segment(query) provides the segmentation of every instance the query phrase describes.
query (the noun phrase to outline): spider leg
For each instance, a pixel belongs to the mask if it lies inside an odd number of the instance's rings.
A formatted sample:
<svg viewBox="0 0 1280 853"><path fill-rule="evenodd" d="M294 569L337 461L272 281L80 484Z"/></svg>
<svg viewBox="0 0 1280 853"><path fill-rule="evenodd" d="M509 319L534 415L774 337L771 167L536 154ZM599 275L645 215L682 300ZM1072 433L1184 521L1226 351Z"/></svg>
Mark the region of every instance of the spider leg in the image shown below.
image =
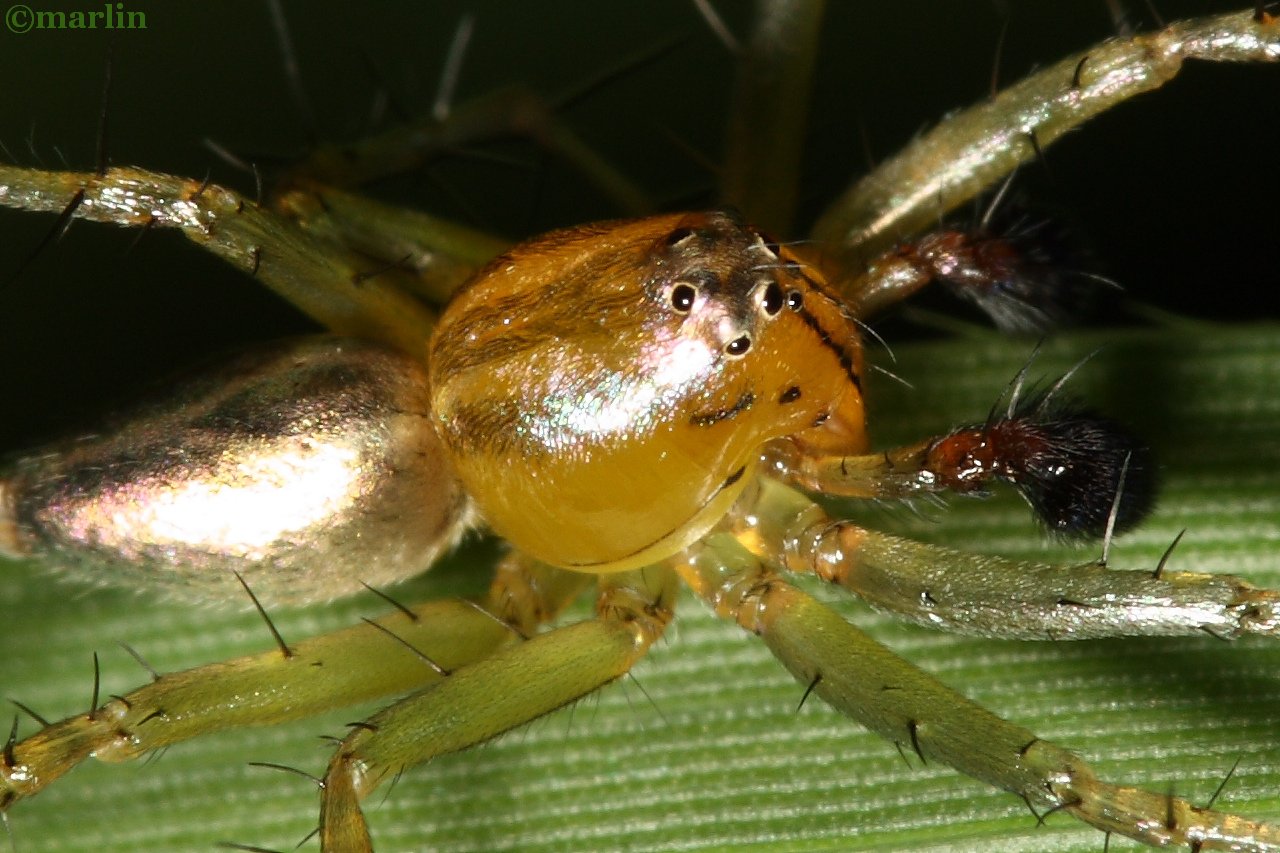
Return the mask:
<svg viewBox="0 0 1280 853"><path fill-rule="evenodd" d="M746 219L764 229L779 234L791 234L797 205L810 91L824 14L823 3L777 1L759 3L750 33L737 52L737 70L721 184L722 201L740 210Z"/></svg>
<svg viewBox="0 0 1280 853"><path fill-rule="evenodd" d="M858 181L829 207L812 232L818 243L830 247L831 256L824 259L824 268L858 274L866 264L899 240L934 227L939 218L990 187L1067 132L1129 98L1158 88L1176 76L1186 58L1223 62L1280 62L1280 18L1260 9L1178 22L1156 32L1109 40L1039 71L999 94L944 121Z"/></svg>
<svg viewBox="0 0 1280 853"><path fill-rule="evenodd" d="M1211 635L1225 640L1247 635L1280 636L1280 592L1258 588L1236 576L1155 570L1112 570L1099 560L1073 566L1057 566L965 553L872 531L849 522L833 519L809 498L775 482L763 481L755 501L739 517L735 533L768 563L792 571L810 573L849 590L873 605L918 623L958 633L998 638L1051 640L1135 636Z"/></svg>
<svg viewBox="0 0 1280 853"><path fill-rule="evenodd" d="M338 333L382 341L408 353L419 353L434 321L432 311L404 290L403 282L412 275L396 268L380 268L342 246L309 233L302 225L222 186L131 168L111 168L102 173L52 172L0 164L0 204L25 210L59 212L66 218L74 217L124 226L175 228L197 244L259 280L320 324Z"/></svg>
<svg viewBox="0 0 1280 853"><path fill-rule="evenodd" d="M1042 332L1087 316L1104 285L1117 286L1112 281L1074 266L1077 256L1067 231L1043 218L1031 226L995 229L985 224L945 227L899 243L868 262L865 270L848 282L844 290L854 315L864 320L936 283L985 312L999 329L1011 333Z"/></svg>
<svg viewBox="0 0 1280 853"><path fill-rule="evenodd" d="M460 284L508 246L507 242L471 228L420 211L390 205L345 190L310 181L296 183L271 198L271 209L294 221L312 235L341 246L371 265L364 281L389 274L409 292L419 296L434 307L441 307Z"/></svg>
<svg viewBox="0 0 1280 853"><path fill-rule="evenodd" d="M234 727L268 725L309 716L329 709L402 692L438 682L443 674L490 655L495 649L529 635L579 593L588 580L582 575L536 566L514 556L503 563L482 605L462 600L434 601L341 630L258 654L163 675L125 696L115 697L88 713L71 716L7 747L0 759L0 810L34 794L90 756L109 762L125 761L190 738Z"/></svg>
<svg viewBox="0 0 1280 853"><path fill-rule="evenodd" d="M549 99L527 89L513 86L463 104L452 110L444 123L429 114L349 144L321 145L290 171L290 179L353 187L421 167L464 146L504 137L524 136L573 165L624 213L635 216L651 211L654 205L645 192L593 149L555 114L565 99Z"/></svg>
<svg viewBox="0 0 1280 853"><path fill-rule="evenodd" d="M1180 798L1102 782L1079 757L997 716L960 695L871 639L828 608L756 561L732 536L716 534L688 551L677 569L685 580L723 617L758 635L799 681L842 713L924 759L940 761L968 775L1021 797L1030 805L1054 811L1066 811L1101 830L1126 835L1155 846L1183 844L1198 850L1222 849L1257 851L1280 851L1280 827L1196 807Z"/></svg>
<svg viewBox="0 0 1280 853"><path fill-rule="evenodd" d="M0 164L0 205L35 211L60 212L65 223L76 218L142 228L177 228L194 242L255 277L322 325L336 332L379 340L415 354L429 334L434 314L413 295L439 306L475 271L507 245L503 240L432 216L373 201L341 189L410 168L462 144L502 135L525 133L575 163L625 210L637 214L652 208L643 195L554 117L552 105L530 92L513 90L468 104L443 123L432 120L401 127L346 145L320 146L312 156L273 183L267 195L254 201L222 186L131 168L110 168L101 173L48 171Z"/></svg>
<svg viewBox="0 0 1280 853"><path fill-rule="evenodd" d="M334 332L381 341L415 355L429 336L434 314L414 296L439 306L461 282L505 247L506 242L438 218L365 199L344 190L424 164L473 143L509 136L523 136L571 162L624 212L638 216L654 207L643 191L597 153L567 126L556 113L586 91L581 89L553 99L514 87L459 105L445 117L428 115L351 143L321 145L293 168L272 176L266 188L254 167L259 186L256 200L219 185L132 168L109 168L96 172L50 171L0 163L0 206L60 213L59 232L74 218L145 228L176 228L194 242L256 278L314 320ZM622 69L644 62L667 48L659 44L623 61ZM252 168L226 155L236 166Z"/></svg>
<svg viewBox="0 0 1280 853"><path fill-rule="evenodd" d="M596 618L560 628L466 666L358 724L341 744L325 775L321 811L321 844L324 851L347 853L373 850L360 801L380 784L415 764L478 744L573 702L626 673L647 651L671 619L677 585L674 573L664 568L653 568L602 576Z"/></svg>

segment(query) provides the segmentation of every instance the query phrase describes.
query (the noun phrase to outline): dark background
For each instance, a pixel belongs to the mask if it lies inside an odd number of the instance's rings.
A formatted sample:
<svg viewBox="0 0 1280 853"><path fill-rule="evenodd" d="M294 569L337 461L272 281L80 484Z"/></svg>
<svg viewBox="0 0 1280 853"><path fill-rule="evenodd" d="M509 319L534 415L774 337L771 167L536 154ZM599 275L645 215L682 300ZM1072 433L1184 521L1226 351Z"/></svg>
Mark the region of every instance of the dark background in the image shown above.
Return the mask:
<svg viewBox="0 0 1280 853"><path fill-rule="evenodd" d="M685 1L519 3L470 1L411 4L285 3L305 89L323 139L351 139L370 127L371 106L381 88L409 113L429 109L445 46L464 10L477 16L458 100L516 82L552 96L582 83L640 47L678 40L659 60L612 80L565 112L564 120L660 200L688 208L708 204L713 179L686 149L718 157L732 62ZM1280 240L1280 68L1193 66L1170 86L1107 115L1048 150L1048 169L1028 168L1019 191L1035 204L1066 211L1092 244L1103 269L1137 299L1193 317L1236 322L1280 315ZM114 162L225 182L253 195L253 180L217 160L201 142L205 137L262 162L305 152L310 135L290 92L264 2L176 5L128 0L125 9L147 13L147 31L0 33L0 140L18 163L91 169L109 42L114 56L107 151ZM198 354L308 326L260 287L170 234L150 233L134 248L131 233L81 222L13 281L10 277L51 226L52 216L0 212L0 450L35 441L104 406L103 401ZM999 77L1007 82L1113 32L1106 3L1077 3L829 3L802 190L810 216L865 168L863 129L873 156L885 156L942 115L988 94L1002 21L1009 20ZM370 191L511 236L618 213L569 168L518 142L486 148L489 158L450 158L424 173L381 183ZM1228 3L1159 2L1159 12L1169 19L1230 8ZM724 3L739 33L749 4ZM97 10L101 4L65 2L45 8ZM1148 27L1150 14L1134 3L1134 21Z"/></svg>

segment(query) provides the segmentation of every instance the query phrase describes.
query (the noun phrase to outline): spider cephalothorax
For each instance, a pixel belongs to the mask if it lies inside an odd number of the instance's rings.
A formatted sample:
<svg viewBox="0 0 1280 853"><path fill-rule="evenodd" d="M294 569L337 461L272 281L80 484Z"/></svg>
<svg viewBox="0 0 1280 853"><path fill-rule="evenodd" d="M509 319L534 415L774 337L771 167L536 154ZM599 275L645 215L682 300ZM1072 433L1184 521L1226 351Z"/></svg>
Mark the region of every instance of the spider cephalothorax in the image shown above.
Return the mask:
<svg viewBox="0 0 1280 853"><path fill-rule="evenodd" d="M433 406L453 462L492 527L539 560L589 571L617 571L665 559L695 541L716 523L752 478L760 445L777 436L838 431L851 453L864 449L857 330L835 299L795 258L731 216L716 214L683 214L585 227L552 234L499 256L463 289L442 318L431 345ZM608 504L599 501L600 482L616 483L620 490Z"/></svg>

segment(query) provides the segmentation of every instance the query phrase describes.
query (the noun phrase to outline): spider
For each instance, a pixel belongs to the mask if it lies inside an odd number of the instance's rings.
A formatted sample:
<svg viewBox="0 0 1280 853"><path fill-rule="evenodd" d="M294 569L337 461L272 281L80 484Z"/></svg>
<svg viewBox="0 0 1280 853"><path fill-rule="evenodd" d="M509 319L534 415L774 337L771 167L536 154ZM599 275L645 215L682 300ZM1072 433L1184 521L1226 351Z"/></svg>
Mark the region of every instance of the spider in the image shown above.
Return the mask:
<svg viewBox="0 0 1280 853"><path fill-rule="evenodd" d="M901 777L923 778L926 784L924 789L933 793L941 802L940 807L934 806L936 810L928 813L936 816L932 819L944 824L958 836L963 836L965 829L956 823L955 812L957 794L944 794L938 792L958 789L976 791L977 787L956 779L955 775L941 770L934 765L921 769L917 767L911 770L890 769L891 764L900 762L897 756L890 751L886 752L876 746L877 752L876 760L883 759L882 763L876 766L879 773L894 773ZM842 797L833 799L828 791L834 778L833 774L839 771L837 760L834 766L824 761L818 769L791 776L790 786L797 786L809 776L816 776L821 784L815 788L812 781L804 781L803 793L807 794L806 799L819 801L826 807L808 812L808 818L802 817L799 823L803 825L819 821L830 826L830 813L833 807L843 815L836 821L846 821L844 827L855 827L867 823L867 819L864 815L861 821L855 819L858 807L849 803L861 802L857 796L850 797L847 803ZM784 732L795 731L791 727L799 721L792 720L790 712L793 707L796 696L789 684L779 679L776 683L780 691L785 691L786 701L779 699L778 712L772 722L766 719L764 730L778 739L764 742L773 746L767 748L753 747L750 756L762 760L768 760L764 756L770 755L784 747L789 755L803 761L803 744L794 744ZM686 689L697 684L686 684L685 696L675 692L667 692L660 689L661 685L655 687L654 679L659 678L659 671L663 667L659 664L640 672L639 683L652 693L658 693L655 700L663 714L668 717L679 715L672 723L677 728L682 725L694 726L697 736L714 738L719 735L697 731L697 715L692 713L693 709L681 704L690 701L687 693L692 693L696 696L698 692ZM933 419L925 419L924 426L905 421L891 425L872 423L878 435L886 441L897 439L904 441L932 432L943 430L952 423L973 419L975 401L971 398L966 404L968 408L959 408L947 413L935 412ZM482 769L490 754L501 756L504 750L520 752L521 745L518 739L508 738L493 749L462 756L456 761L446 759L438 762L428 771L411 774L409 778L434 776L438 772L446 774L464 774L463 779L477 771L465 769L469 766L474 767L476 762L480 762ZM134 632L125 628L112 628L95 618L92 624L87 624L88 616L75 611L69 620L72 626L79 626L82 638L78 648L82 650L95 647L100 644L104 636L112 639L119 637L138 645L143 645ZM977 374L967 380L985 389L985 393L992 397L997 392L1000 384L1016 369L1019 359L1025 356L1025 347L1019 348L1007 348L997 351L1003 353L1004 361L997 367L989 366L986 372ZM645 722L632 730L628 737L648 745L650 750L646 755L655 756L661 755L663 761L670 762L677 759L664 755L667 735L667 731L663 724L654 719L655 715L647 712L646 708L640 708L635 716L648 718ZM740 822L732 825L734 833L731 837L739 839L748 838L767 838L773 819L770 808L780 808L772 803L765 803L763 809L760 800L772 798L758 798L751 802L751 808L761 813L758 820L747 821L737 818ZM1010 807L1003 814L1004 819L1012 826L1018 827L1010 832L1016 836L1023 836L1033 839L1029 843L1034 849L1038 849L1045 843L1043 830L1032 835L1033 830L1028 819L1023 815L1016 817L1021 806L1015 803L1016 808ZM234 780L227 783L232 789L278 792L285 785L279 779L268 776L265 784L255 788L245 788L246 785L257 785L262 779L263 770L246 776L237 772ZM674 653L679 646L687 641L699 642L698 628L687 624L687 617L697 615L697 604L693 602L683 602L680 608L681 614L680 619L685 625L669 653ZM633 788L641 784L643 779L647 778L643 773L643 768L630 766L641 762L632 758L633 753L626 751L611 762L607 757L605 763L611 765L617 760L629 766L621 769L623 780L629 780L629 786ZM65 800L61 803L55 799L50 801L49 798L57 796L61 788L57 785L47 793L43 794L28 804L23 804L23 809L44 807L43 803L50 802L48 807L54 815L66 812ZM1159 529L1148 542L1148 551L1133 556L1134 560L1140 562L1145 557L1149 562L1153 562L1172 534L1165 535L1165 531ZM302 636L318 629L313 620L321 617L308 616L300 617L302 621L291 626L287 623L281 625L283 632L291 638ZM326 627L333 627L356 619L355 613L370 613L370 605L366 601L360 608L352 607L335 616L331 615L327 617ZM176 654L172 660L159 660L155 648L147 647L148 657L157 658L153 662L164 669L173 669L192 663L192 656ZM928 407L945 405L946 383L939 383L930 387L930 391L920 391L920 395L930 401ZM882 626L878 620L871 620L872 624L889 632L889 637L908 637L905 641L908 645L923 642L927 644L932 638L920 639L920 634ZM257 629L248 627L251 623L242 621L235 623L239 632L253 631L253 636L239 648L246 651L261 644L261 636ZM395 807L397 803L409 795L402 789L390 799L387 807L380 810L374 818L375 830L380 830L380 819L387 817L386 812ZM552 723L545 723L535 727L532 736L550 737L553 744L560 735L560 729ZM1064 651L1060 646L1049 650L1050 654L1037 658L1041 661L1057 661L1053 665L1062 667L1061 655L1071 656L1075 653L1069 648ZM615 688L601 699L607 711L611 703L625 707L627 701L617 695L628 688ZM424 835L414 833L414 828L405 828L403 835L399 836L404 846L418 846ZM121 832L117 825L113 840L126 846L136 844L143 831L141 828L133 830L138 834L131 836L135 841L129 842L130 836ZM579 717L571 724L570 733L575 735L582 730L594 728L594 723L582 718L587 715L579 711ZM473 835L469 847L488 847L492 842L492 838L483 834L483 830L476 830L473 826L473 831L482 833ZM731 748L710 760L717 763L729 761L729 756L737 756L744 749L738 744L731 744ZM827 727L826 731L839 731L843 738L842 745L857 742L848 740L847 724L840 721L830 721L834 724ZM157 836L151 834L153 819L149 817L145 820L139 821L137 813L130 813L128 824L142 824L146 827L147 837L153 839ZM1194 556L1198 553L1193 550L1181 550L1178 554L1178 561L1187 560L1184 566L1199 565ZM1000 705L1001 693L988 693L983 695L983 699L997 705L1007 716L1014 716L1013 712L1007 711L1005 707ZM1008 647L969 643L970 654L989 654L988 649ZM135 678L129 675L118 674L115 681L120 691L128 689ZM519 759L514 758L502 773L522 775L529 772L526 767L524 771L520 770ZM1082 831L1074 834L1074 837L1085 839L1083 843L1090 845L1090 850L1097 845L1097 838L1095 834ZM819 715L824 719L829 719L824 712L815 710L815 703L806 704L801 720L808 716ZM980 545L984 548L1008 553L1007 543L1001 542L999 548L992 547L995 543L981 541L979 536ZM136 794L129 797L130 801L137 805L136 812L145 811L145 803L141 801L142 795ZM708 844L727 843L725 834L713 834L708 836ZM840 829L831 830L824 827L821 831L823 837L841 839ZM1120 749L1131 748L1133 741L1140 739L1139 734L1122 739ZM348 712L345 716L332 718L333 726L340 726L345 720L359 717ZM496 790L499 796L506 787L499 781L495 786L486 788L493 797ZM176 267L185 271L190 269L190 264L194 262L187 256L183 256L184 260ZM1104 692L1111 691L1112 696L1120 688L1112 682L1098 689ZM78 670L75 682L83 693L84 689L85 676ZM690 826L677 827L680 837L691 838ZM913 380L919 382L915 373L923 372L918 369L913 373L899 367L894 370L905 373ZM744 807L737 808L725 808L721 815L738 814ZM645 702L636 690L630 690L631 697L638 703ZM1212 772L1221 772L1222 766L1229 762L1224 759L1217 762ZM16 698L31 699L31 704L41 704L36 698L29 697L25 688L23 695ZM1212 659L1218 662L1229 660L1231 655L1224 653ZM279 624L289 618L273 611L273 616ZM1077 747L1092 757L1096 757L1098 750L1090 750L1086 747ZM80 783L73 781L74 777L59 784L64 785L82 784L90 787L88 782ZM766 705L768 700L760 700L753 697L748 700L753 704ZM298 827L304 827L308 821L304 813L299 818ZM441 788L431 789L439 792L449 792L450 786L446 782ZM754 724L741 730L745 733L756 730L755 721L748 721ZM1054 818L1049 821L1056 828L1064 821L1060 818ZM1177 778L1182 781L1186 774L1179 772L1180 767L1173 770ZM990 399L979 399L977 403L985 408L990 403ZM752 676L739 673L734 680L744 679L749 681ZM54 634L70 631L69 627L54 628ZM36 833L30 833L30 839L20 835L24 842L36 840ZM892 428L894 433L892 438L880 431L887 428ZM493 820L487 809L476 807L477 811L484 811L487 820ZM1008 797L995 801L1001 804L994 809L1007 805ZM84 638L84 630L87 626L94 630L90 636ZM181 805L175 806L171 800L166 808L171 809L183 809ZM753 766L749 763L734 763L734 768ZM1130 766L1126 766L1124 770L1126 778L1130 778L1127 774L1135 770ZM859 614L859 624L866 624L865 614ZM226 837L226 832L215 832L214 838ZM1069 358L1063 359L1064 353L1056 353L1060 361L1069 362ZM664 815L665 810L660 807L654 812L660 816ZM1151 649L1168 648L1167 645L1151 645ZM117 779L120 771L116 770L108 779ZM605 738L612 733L606 721ZM742 780L735 778L728 781L737 786ZM1220 567L1237 571L1236 567L1225 564ZM600 827L608 827L612 825L612 821L600 823ZM126 599L128 608L136 606L131 599ZM923 812L918 803L912 803L917 812ZM945 676L950 665L944 665L941 671ZM848 750L855 753L863 748L855 746ZM1124 566L1129 564L1128 552L1125 552ZM1213 787L1211 783L1205 790L1205 798ZM978 797L978 794L961 794L962 797ZM203 652L193 656L199 659L207 656ZM1108 778L1115 778L1117 774L1113 772L1107 772ZM300 795L305 798L309 798L310 794L304 790ZM89 843L97 845L101 839L91 839ZM292 760L298 763L304 763L305 757ZM738 655L736 641L730 645ZM458 779L458 775L447 775L446 779ZM169 764L176 756L170 756L164 764ZM673 702L678 708L674 713L670 706ZM411 825L417 822L417 817L408 820ZM433 591L438 595L442 590L437 586ZM961 651L966 648L964 641L959 644ZM263 758L260 751L251 757ZM12 680L5 679L6 685L16 683ZM315 732L314 724L305 730ZM79 770L75 776L81 776L86 770ZM971 511L971 507L962 507L961 511ZM547 834L547 838L554 840L557 836ZM913 528L916 533L921 532L918 525ZM754 670L757 678L763 670ZM438 797L434 801L438 803L446 801ZM466 841L456 843L462 846L468 846ZM1114 747L1116 743L1112 743L1102 749ZM819 758L815 756L808 759L817 762ZM696 766L688 769L691 773L697 770ZM430 796L424 796L424 801L430 802ZM1247 768L1242 768L1242 775L1247 774ZM1248 810L1241 806L1242 810L1247 810L1252 815L1255 810ZM620 768L609 766L611 772ZM957 523L963 526L963 520L957 519ZM1161 535L1164 539L1157 544L1154 540L1161 539ZM402 597L402 593L396 592L397 598ZM255 797L254 793L241 796ZM933 781L933 787L928 787L929 781ZM907 362L907 355L902 355L903 360ZM953 650L957 645L948 643ZM1209 770L1200 771L1198 765L1198 771L1208 774ZM45 622L45 617L41 613L41 621ZM771 728L780 734L770 733ZM842 839L834 842L843 845ZM991 507L981 507L984 512ZM104 694L111 691L104 687ZM1232 809L1238 804L1233 800ZM391 840L389 844L394 845L397 841ZM528 787L516 789L528 791ZM611 755L619 756L619 752L615 752ZM1070 745L1078 746L1073 740ZM306 829L302 829L298 834L301 835ZM1056 162L1051 156L1050 163ZM1109 648L1117 649L1121 647L1113 646ZM692 819L689 824L697 824ZM605 830L597 828L597 833ZM1215 662L1214 666L1223 665ZM193 816L192 821L199 820ZM18 827L25 826L19 822ZM909 521L906 526L912 527ZM15 816L21 813L14 811ZM964 518L972 518L970 514ZM844 746L836 748L844 750ZM922 367L921 362L915 362ZM1194 549L1194 543L1189 546ZM659 649L659 654L665 650ZM923 821L931 820L926 817ZM697 837L696 832L691 836ZM305 807L298 810L305 811ZM629 748L618 747L624 750ZM674 766L670 763L665 766ZM150 772L163 772L159 770ZM1059 736L1055 739L1063 739Z"/></svg>

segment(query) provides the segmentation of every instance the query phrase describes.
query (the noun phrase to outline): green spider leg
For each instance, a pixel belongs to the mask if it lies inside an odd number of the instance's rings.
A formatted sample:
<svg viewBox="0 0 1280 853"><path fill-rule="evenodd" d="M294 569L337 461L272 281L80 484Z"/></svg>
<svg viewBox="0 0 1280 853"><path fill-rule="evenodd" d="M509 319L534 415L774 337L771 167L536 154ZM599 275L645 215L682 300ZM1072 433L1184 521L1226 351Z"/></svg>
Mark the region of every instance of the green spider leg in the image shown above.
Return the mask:
<svg viewBox="0 0 1280 853"><path fill-rule="evenodd" d="M1280 849L1280 827L1202 808L1177 797L1102 782L1080 758L1021 727L1007 722L956 693L847 623L834 611L784 580L778 573L756 562L730 535L714 535L691 549L679 566L683 578L723 617L758 635L801 683L835 708L925 761L939 761L1024 799L1032 811L1066 811L1104 831L1129 836L1156 847L1185 843L1198 850L1231 850L1269 853ZM959 555L934 548L925 555L940 572L964 565ZM953 595L995 598L989 590L956 589ZM891 568L917 568L906 557L898 554ZM761 506L760 516L778 507Z"/></svg>
<svg viewBox="0 0 1280 853"><path fill-rule="evenodd" d="M486 658L505 645L521 641L559 613L587 585L586 577L528 563L513 555L499 569L486 597L477 602L458 600L433 601L412 608L401 606L385 617L292 644L278 637L277 649L173 673L156 673L151 683L51 725L20 741L11 735L0 760L0 810L33 795L90 757L110 763L132 760L184 740L230 728L270 725L311 716L319 712L431 686L458 668Z"/></svg>
<svg viewBox="0 0 1280 853"><path fill-rule="evenodd" d="M676 578L669 570L653 567L601 577L596 618L559 628L451 673L442 683L413 694L359 723L339 746L324 778L321 813L321 849L333 853L356 853L373 849L364 815L358 803L379 785L418 763L488 741L516 727L573 702L626 674L662 633L673 614Z"/></svg>

